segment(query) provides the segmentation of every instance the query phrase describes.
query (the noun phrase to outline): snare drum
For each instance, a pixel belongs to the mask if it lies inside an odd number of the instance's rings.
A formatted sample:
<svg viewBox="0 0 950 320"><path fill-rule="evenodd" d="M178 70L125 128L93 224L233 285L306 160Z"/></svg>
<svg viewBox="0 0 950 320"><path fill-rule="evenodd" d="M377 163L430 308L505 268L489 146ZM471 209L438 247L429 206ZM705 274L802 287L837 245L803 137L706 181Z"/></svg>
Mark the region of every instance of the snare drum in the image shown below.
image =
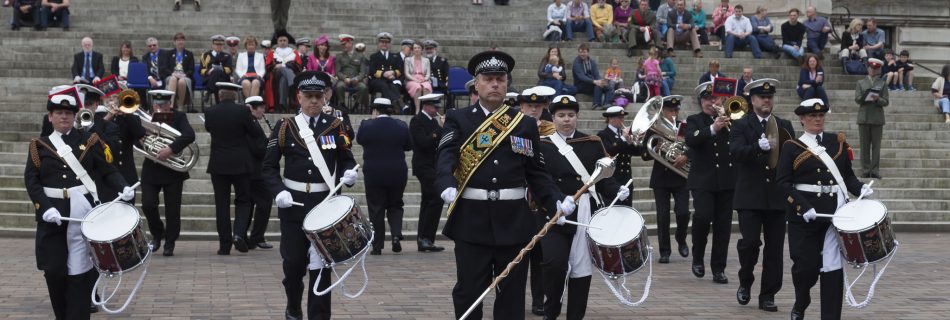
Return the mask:
<svg viewBox="0 0 950 320"><path fill-rule="evenodd" d="M133 270L145 262L150 252L148 241L140 225L139 211L133 206L124 202L114 202L100 205L92 209L86 217L87 221L81 224L81 232L89 247L93 263L100 273L109 275L120 274Z"/></svg>
<svg viewBox="0 0 950 320"><path fill-rule="evenodd" d="M589 223L593 228L587 228L587 238L593 265L609 276L617 277L636 272L643 267L646 263L649 252L649 244L644 219L634 208L622 206L614 206L608 211L602 209L595 212Z"/></svg>
<svg viewBox="0 0 950 320"><path fill-rule="evenodd" d="M332 197L315 207L308 213L303 222L303 228L306 235L327 266L350 262L366 251L371 241L373 232L372 226L361 212L354 199L350 197L341 195Z"/></svg>
<svg viewBox="0 0 950 320"><path fill-rule="evenodd" d="M839 243L846 260L853 265L860 265L866 263L873 263L883 260L892 254L895 248L895 240L891 222L887 215L887 210L883 203L873 200L858 200L844 205L835 212L835 217L848 217L833 219L833 223L837 231Z"/></svg>

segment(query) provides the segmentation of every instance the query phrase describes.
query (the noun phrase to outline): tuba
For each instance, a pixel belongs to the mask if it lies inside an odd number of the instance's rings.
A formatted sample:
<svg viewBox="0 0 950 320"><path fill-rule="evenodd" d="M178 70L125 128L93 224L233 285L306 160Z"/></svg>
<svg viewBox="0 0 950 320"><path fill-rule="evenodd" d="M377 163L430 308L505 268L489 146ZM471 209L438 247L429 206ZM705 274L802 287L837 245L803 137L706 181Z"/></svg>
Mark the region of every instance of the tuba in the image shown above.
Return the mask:
<svg viewBox="0 0 950 320"><path fill-rule="evenodd" d="M631 130L637 138L636 144L646 146L647 151L656 161L685 178L687 177L690 167L689 163L685 164L681 169L674 165L675 160L681 155L685 155L687 149L684 139L677 136L671 128L666 127L663 123L658 121L662 116L661 112L663 101L663 97L654 97L649 100L641 107L631 125ZM650 135L649 138L645 138L647 131L651 131L655 134Z"/></svg>
<svg viewBox="0 0 950 320"><path fill-rule="evenodd" d="M119 105L118 109L122 112L128 114L133 114L141 118L143 127L146 132L140 147L136 146L133 147L136 152L143 154L144 157L178 172L187 172L197 163L199 156L199 150L196 144L192 143L180 153L172 156L163 161L158 159L158 155L161 150L171 145L181 134L179 131L164 123L152 122L152 117L139 108L140 97L134 90L125 90L119 93Z"/></svg>

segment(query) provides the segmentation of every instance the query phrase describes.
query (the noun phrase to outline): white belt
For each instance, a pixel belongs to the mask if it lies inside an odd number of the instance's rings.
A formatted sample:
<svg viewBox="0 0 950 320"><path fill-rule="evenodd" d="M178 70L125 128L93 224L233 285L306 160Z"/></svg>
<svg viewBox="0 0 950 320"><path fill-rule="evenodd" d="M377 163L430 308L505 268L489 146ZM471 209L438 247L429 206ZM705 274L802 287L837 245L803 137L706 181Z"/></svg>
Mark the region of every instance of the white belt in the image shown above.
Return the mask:
<svg viewBox="0 0 950 320"><path fill-rule="evenodd" d="M83 194L88 194L89 192L87 188L83 185L79 185L71 188L52 188L44 187L44 192L46 196L50 198L61 199L69 199L69 190L76 190Z"/></svg>
<svg viewBox="0 0 950 320"><path fill-rule="evenodd" d="M312 193L325 192L330 190L326 183L309 183L299 182L288 179L283 179L283 184L289 189L300 192L308 193Z"/></svg>
<svg viewBox="0 0 950 320"><path fill-rule="evenodd" d="M526 189L522 187L523 188L514 188L494 190L471 188L465 188L461 195L461 199L476 200L487 200L491 201L502 200L515 200L524 199L526 195Z"/></svg>
<svg viewBox="0 0 950 320"><path fill-rule="evenodd" d="M817 193L838 193L839 189L838 185L822 185L800 184L795 184L794 186L796 190Z"/></svg>

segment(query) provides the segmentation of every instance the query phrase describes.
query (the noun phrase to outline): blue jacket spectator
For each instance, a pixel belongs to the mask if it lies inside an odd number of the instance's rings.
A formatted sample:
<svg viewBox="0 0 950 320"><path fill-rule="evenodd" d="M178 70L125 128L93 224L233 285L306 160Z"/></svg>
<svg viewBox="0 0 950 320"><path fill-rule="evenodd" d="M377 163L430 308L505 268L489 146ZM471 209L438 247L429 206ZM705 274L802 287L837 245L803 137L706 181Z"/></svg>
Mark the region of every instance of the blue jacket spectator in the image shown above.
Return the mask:
<svg viewBox="0 0 950 320"><path fill-rule="evenodd" d="M662 72L663 78L661 89L661 94L664 96L669 96L675 84L676 70L675 64L670 54L670 52L666 52L666 56L660 63L660 68Z"/></svg>
<svg viewBox="0 0 950 320"><path fill-rule="evenodd" d="M885 32L882 30L876 27L876 22L874 18L868 18L866 23L867 29L862 32L865 42L864 48L866 51L869 57L880 59L883 59L885 50L886 40Z"/></svg>
<svg viewBox="0 0 950 320"><path fill-rule="evenodd" d="M817 15L816 9L812 6L809 6L806 10L806 19L803 23L806 29L806 33L808 41L808 48L811 53L821 56L821 54L828 42L828 34L832 31L832 27L827 19Z"/></svg>
<svg viewBox="0 0 950 320"><path fill-rule="evenodd" d="M824 81L826 76L821 65L820 61L817 56L808 53L805 57L800 74L799 80L797 86L797 93L803 101L808 99L819 98L828 106L828 98L823 86Z"/></svg>
<svg viewBox="0 0 950 320"><path fill-rule="evenodd" d="M26 25L33 25L35 29L39 30L41 18L41 0L15 0L10 3L13 11L11 22L11 30L19 30L20 27Z"/></svg>
<svg viewBox="0 0 950 320"><path fill-rule="evenodd" d="M761 50L766 51L773 52L776 58L780 57L781 50L776 45L770 34L775 29L768 16L767 17L768 12L766 8L761 6L756 9L756 14L750 17L750 21L752 28L752 34L756 39Z"/></svg>
<svg viewBox="0 0 950 320"><path fill-rule="evenodd" d="M613 91L609 88L607 80L603 79L601 74L598 69L596 61L589 57L589 49L587 44L581 44L578 48L578 55L575 59L572 66L572 72L574 79L574 85L577 89L578 93L592 94L593 98L593 109L595 110L605 106L609 106L613 99Z"/></svg>

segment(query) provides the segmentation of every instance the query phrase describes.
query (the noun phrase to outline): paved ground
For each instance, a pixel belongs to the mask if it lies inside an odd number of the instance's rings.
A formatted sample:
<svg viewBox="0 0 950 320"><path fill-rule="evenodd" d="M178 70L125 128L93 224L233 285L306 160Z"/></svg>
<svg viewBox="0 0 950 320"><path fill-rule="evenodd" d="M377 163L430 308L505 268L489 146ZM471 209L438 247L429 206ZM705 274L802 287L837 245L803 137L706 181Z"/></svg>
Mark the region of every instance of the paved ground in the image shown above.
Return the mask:
<svg viewBox="0 0 950 320"><path fill-rule="evenodd" d="M175 258L157 257L151 263L145 284L129 308L122 314L111 316L100 313L93 318L126 319L276 319L281 317L284 307L279 254L276 249L222 257L214 254L217 242L207 241L179 242ZM793 289L789 272L791 262L786 260L783 289L776 298L781 312L768 313L757 310L754 305L740 306L735 301L738 262L734 250L730 250L728 273L731 283L727 285L713 284L710 275L700 280L689 273L689 260L676 255L668 265L654 264L653 289L645 306L627 309L617 303L599 278L595 278L592 286L587 319L785 319L793 300ZM425 254L412 251L394 254L387 248L382 256L372 256L366 260L372 282L366 292L358 299L348 299L334 292L334 317L341 319L444 319L452 317L450 292L454 282L455 273L451 241L440 241L449 248L446 252ZM905 233L898 235L902 248L882 279L871 306L858 310L845 308L843 315L845 319L945 319L950 317L950 279L950 249L947 234ZM32 239L7 238L0 250L0 318L15 319L52 319L41 272L35 270ZM808 310L808 316L817 316L819 308L817 300ZM528 313L527 319L541 319ZM733 234L733 244L739 235Z"/></svg>

